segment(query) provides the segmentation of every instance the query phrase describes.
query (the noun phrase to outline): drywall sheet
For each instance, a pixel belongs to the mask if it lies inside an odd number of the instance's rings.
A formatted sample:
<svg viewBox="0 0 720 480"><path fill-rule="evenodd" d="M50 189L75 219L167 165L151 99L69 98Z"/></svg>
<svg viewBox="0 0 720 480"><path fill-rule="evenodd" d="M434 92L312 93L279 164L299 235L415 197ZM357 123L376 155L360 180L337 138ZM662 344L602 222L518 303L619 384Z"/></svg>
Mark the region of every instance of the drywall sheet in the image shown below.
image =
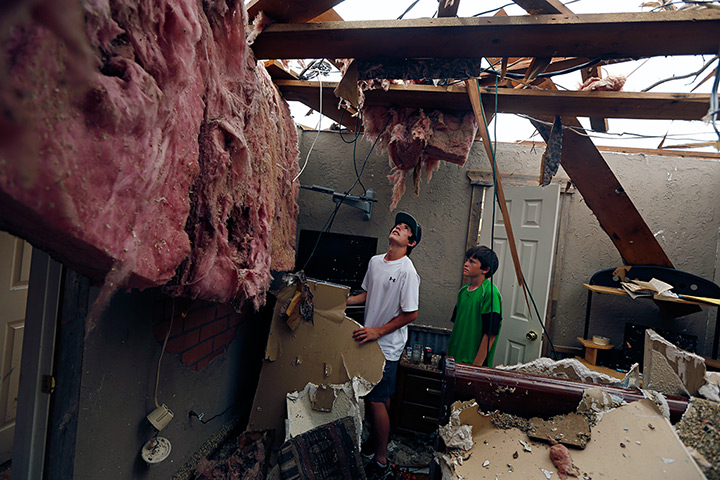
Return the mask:
<svg viewBox="0 0 720 480"><path fill-rule="evenodd" d="M706 382L705 377L706 369L704 359L697 355L680 349L668 341L651 329L647 329L645 335L643 366L644 382L645 388L657 390L668 395L697 395L699 390Z"/></svg>
<svg viewBox="0 0 720 480"><path fill-rule="evenodd" d="M580 478L631 480L639 478L701 480L705 478L675 433L671 425L659 412L651 400L646 399L628 404L606 413L592 429L592 438L584 450L570 449L573 462L581 472ZM475 443L472 449L452 455L444 455L442 465L444 479L540 479L558 480L559 476L549 457L550 445L530 440L522 431L515 429L502 430L493 426L489 416L478 412L476 408L466 408L459 414L462 424L471 425Z"/></svg>
<svg viewBox="0 0 720 480"><path fill-rule="evenodd" d="M285 288L278 295L266 349L266 354L253 404L247 430L276 429L276 439L284 437L285 402L287 393L303 390L308 383L320 384L343 384L354 378L358 378L353 385L356 395L363 395L381 379L385 358L376 342L361 345L353 340L351 333L361 325L344 315L348 288L309 280L314 302L313 322L302 321L294 332L289 328L282 316L282 308L292 297L297 289L294 285Z"/></svg>

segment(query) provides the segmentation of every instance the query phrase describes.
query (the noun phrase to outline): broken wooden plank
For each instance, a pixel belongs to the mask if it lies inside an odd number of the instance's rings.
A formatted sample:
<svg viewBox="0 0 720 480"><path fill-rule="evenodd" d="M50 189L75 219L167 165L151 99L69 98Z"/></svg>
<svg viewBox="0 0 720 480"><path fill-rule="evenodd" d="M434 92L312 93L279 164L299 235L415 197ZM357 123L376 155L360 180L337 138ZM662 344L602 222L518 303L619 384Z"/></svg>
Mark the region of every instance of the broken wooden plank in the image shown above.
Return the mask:
<svg viewBox="0 0 720 480"><path fill-rule="evenodd" d="M264 65L270 76L273 80L279 79L292 80L298 80L298 75L291 71L286 69L282 64L282 63L276 60L269 60L264 62Z"/></svg>
<svg viewBox="0 0 720 480"><path fill-rule="evenodd" d="M460 4L460 0L440 0L438 7L438 18L447 17L452 17L457 16L457 12Z"/></svg>
<svg viewBox="0 0 720 480"><path fill-rule="evenodd" d="M515 4L516 4L532 15L549 14L554 14L575 15L571 10L558 0L513 0Z"/></svg>
<svg viewBox="0 0 720 480"><path fill-rule="evenodd" d="M720 11L707 9L686 11L569 15L555 15L461 18L453 17L430 19L336 22L270 25L260 34L253 45L256 56L261 59L354 58L381 56L408 58L499 57L537 57L578 56L614 58L691 54L714 54L717 50L717 33L720 29Z"/></svg>
<svg viewBox="0 0 720 480"><path fill-rule="evenodd" d="M334 90L337 86L337 82L323 82L322 87L322 112L320 112L320 86L318 81L275 80L275 82L286 101L298 101L330 118L354 132L359 123L352 115L357 111L354 109L344 109L338 106L338 98L334 95ZM295 87L301 86L303 88L288 88L287 82L291 82L291 85ZM358 129L362 129L361 123Z"/></svg>
<svg viewBox="0 0 720 480"><path fill-rule="evenodd" d="M599 117L595 116L596 117L590 117L590 123L592 130L600 132L608 132L608 123L606 118ZM602 78L602 72L600 66L595 66L585 68L581 70L581 74L583 83L590 78L594 77L598 78Z"/></svg>
<svg viewBox="0 0 720 480"><path fill-rule="evenodd" d="M574 91L497 89L498 113L523 113L529 115L598 116L612 118L699 120L706 114L710 95L704 94L614 92L580 92ZM469 111L471 107L465 87L457 85L449 87L437 87L430 85L391 85L388 91L372 90L365 92L365 106L386 106L463 111ZM285 99L303 101L311 98L317 103L319 86L317 81L276 80L276 83ZM495 89L480 87L483 102L495 103ZM335 88L337 83L323 83L323 94ZM332 100L329 104L335 110L336 100L332 97L324 97L324 105L328 98Z"/></svg>
<svg viewBox="0 0 720 480"><path fill-rule="evenodd" d="M331 9L343 0L296 0L291 2L284 0L252 0L246 5L249 21L252 21L261 10L269 17L278 22L288 23L293 22L304 22L309 21L317 17Z"/></svg>

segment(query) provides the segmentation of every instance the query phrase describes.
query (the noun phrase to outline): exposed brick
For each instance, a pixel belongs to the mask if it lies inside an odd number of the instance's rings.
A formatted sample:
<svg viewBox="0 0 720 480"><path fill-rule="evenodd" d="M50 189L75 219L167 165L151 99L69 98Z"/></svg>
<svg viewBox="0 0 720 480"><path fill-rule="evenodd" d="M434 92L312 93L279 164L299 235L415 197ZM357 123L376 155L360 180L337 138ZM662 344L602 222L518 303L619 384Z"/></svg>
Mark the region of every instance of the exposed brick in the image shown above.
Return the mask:
<svg viewBox="0 0 720 480"><path fill-rule="evenodd" d="M213 349L216 350L224 347L228 345L232 342L236 335L237 331L237 327L233 327L222 333L213 338Z"/></svg>
<svg viewBox="0 0 720 480"><path fill-rule="evenodd" d="M228 317L228 326L231 327L239 325L243 322L243 315L240 313L234 313Z"/></svg>
<svg viewBox="0 0 720 480"><path fill-rule="evenodd" d="M208 340L186 351L182 355L181 360L183 364L190 366L196 363L201 359L210 354L213 350L212 345L213 344L212 340Z"/></svg>
<svg viewBox="0 0 720 480"><path fill-rule="evenodd" d="M227 319L220 319L213 322L202 327L200 331L200 340L202 341L212 337L226 330L227 328Z"/></svg>
<svg viewBox="0 0 720 480"><path fill-rule="evenodd" d="M188 331L206 324L215 320L215 309L213 304L200 309L194 310L187 314L187 316L183 319L184 331Z"/></svg>
<svg viewBox="0 0 720 480"><path fill-rule="evenodd" d="M227 303L225 304L218 304L217 309L217 318L219 318L227 316L235 313L235 309L232 304Z"/></svg>
<svg viewBox="0 0 720 480"><path fill-rule="evenodd" d="M158 341L163 342L167 333L167 329L170 323L169 319L168 319L153 326L153 332ZM183 319L177 312L172 326L171 338L183 332Z"/></svg>
<svg viewBox="0 0 720 480"><path fill-rule="evenodd" d="M214 351L209 355L198 362L195 367L196 370L200 370L204 368L209 364L211 360L223 353L226 349L223 349L218 351Z"/></svg>
<svg viewBox="0 0 720 480"><path fill-rule="evenodd" d="M198 344L199 340L199 330L196 330L182 334L179 336L169 339L166 348L168 352L173 354L180 353Z"/></svg>

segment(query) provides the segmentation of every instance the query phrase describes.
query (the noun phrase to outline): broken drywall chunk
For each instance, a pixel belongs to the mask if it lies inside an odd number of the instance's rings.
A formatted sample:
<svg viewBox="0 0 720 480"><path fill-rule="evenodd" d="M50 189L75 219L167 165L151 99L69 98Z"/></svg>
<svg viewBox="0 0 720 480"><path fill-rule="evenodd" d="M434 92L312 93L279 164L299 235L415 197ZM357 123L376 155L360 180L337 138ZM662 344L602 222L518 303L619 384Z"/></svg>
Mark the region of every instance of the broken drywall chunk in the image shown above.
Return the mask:
<svg viewBox="0 0 720 480"><path fill-rule="evenodd" d="M463 410L467 408L477 408L477 404L474 400L466 402L455 402L451 407L451 413L448 423L439 427L439 433L445 444L449 448L455 448L465 451L473 447L472 430L472 426L462 423L460 419L460 415Z"/></svg>
<svg viewBox="0 0 720 480"><path fill-rule="evenodd" d="M365 394L381 379L385 358L376 342L360 345L352 339L352 332L361 326L352 319L342 316L348 288L309 280L308 284L313 294L314 306L313 322L302 321L293 333L281 317L283 305L294 296L296 288L293 284L279 292L271 324L266 353L248 424L248 430L275 429L278 441L284 439L283 424L287 393L303 390L308 383L319 384L343 384L352 380L353 384L352 393L354 400Z"/></svg>
<svg viewBox="0 0 720 480"><path fill-rule="evenodd" d="M501 370L541 375L551 377L580 381L593 384L616 385L623 382L617 379L605 374L590 369L575 359L564 359L557 361L544 356L534 361L528 363L509 366L500 365L496 367Z"/></svg>
<svg viewBox="0 0 720 480"><path fill-rule="evenodd" d="M716 372L706 372L705 379L706 383L698 391L701 396L705 398L716 402L720 402L720 373Z"/></svg>
<svg viewBox="0 0 720 480"><path fill-rule="evenodd" d="M551 438L557 442L582 448L585 448L591 437L590 425L586 417L577 413L569 413L571 414L557 416L546 420L535 417L530 420L530 428L527 433L532 439L544 440Z"/></svg>
<svg viewBox="0 0 720 480"><path fill-rule="evenodd" d="M287 394L287 401L288 427L286 433L286 440L311 430L319 426L327 424L346 417L351 417L355 425L355 431L357 435L357 442L361 441L362 425L364 410L356 398L353 388L353 383L349 381L341 385L316 385L309 382L301 392L294 392Z"/></svg>
<svg viewBox="0 0 720 480"><path fill-rule="evenodd" d="M625 401L621 398L611 394L599 388L592 388L584 391L582 398L578 406L577 412L589 419L591 426L599 421L606 412L625 404Z"/></svg>
<svg viewBox="0 0 720 480"><path fill-rule="evenodd" d="M648 389L657 390L667 395L697 395L699 388L706 383L705 378L706 368L702 357L680 349L662 337L651 329L646 329L643 365L644 387ZM682 385L678 387L678 380Z"/></svg>
<svg viewBox="0 0 720 480"><path fill-rule="evenodd" d="M326 385L319 385L311 397L311 405L313 410L324 412L328 412L332 411L336 397L335 389Z"/></svg>

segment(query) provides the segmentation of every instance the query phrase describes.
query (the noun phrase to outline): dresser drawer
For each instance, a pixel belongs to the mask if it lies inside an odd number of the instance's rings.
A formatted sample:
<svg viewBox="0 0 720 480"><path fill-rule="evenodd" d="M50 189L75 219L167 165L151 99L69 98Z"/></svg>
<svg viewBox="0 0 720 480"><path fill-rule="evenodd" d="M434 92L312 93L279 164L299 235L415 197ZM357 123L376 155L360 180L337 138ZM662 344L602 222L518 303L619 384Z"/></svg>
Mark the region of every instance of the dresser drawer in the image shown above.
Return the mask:
<svg viewBox="0 0 720 480"><path fill-rule="evenodd" d="M441 396L442 382L440 379L432 378L414 373L409 371L405 376L403 385L404 389L403 396L406 401L423 405L440 407L441 403Z"/></svg>
<svg viewBox="0 0 720 480"><path fill-rule="evenodd" d="M429 434L434 433L437 429L440 410L439 406L437 407L417 404L407 401L397 407L397 428L410 431Z"/></svg>

